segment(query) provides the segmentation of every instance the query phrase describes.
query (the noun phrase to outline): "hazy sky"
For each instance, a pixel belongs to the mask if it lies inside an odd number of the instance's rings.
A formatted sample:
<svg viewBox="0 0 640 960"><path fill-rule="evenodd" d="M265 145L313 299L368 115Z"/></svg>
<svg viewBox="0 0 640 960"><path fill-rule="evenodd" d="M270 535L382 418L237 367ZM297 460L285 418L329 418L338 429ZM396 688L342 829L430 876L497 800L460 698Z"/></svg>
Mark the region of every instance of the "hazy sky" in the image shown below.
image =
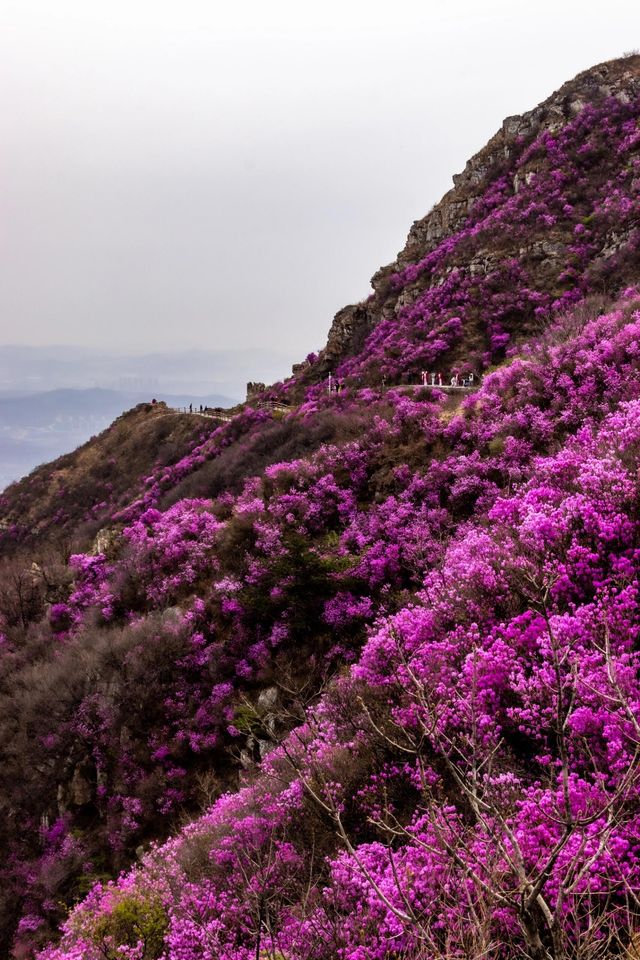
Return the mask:
<svg viewBox="0 0 640 960"><path fill-rule="evenodd" d="M496 131L504 116L529 109L578 71L640 45L640 8L635 0L536 0L383 0L0 0L0 342L75 344L123 349L268 346L300 357L323 344L332 316L341 306L369 295L369 276L403 246L408 228L451 186L451 175Z"/></svg>

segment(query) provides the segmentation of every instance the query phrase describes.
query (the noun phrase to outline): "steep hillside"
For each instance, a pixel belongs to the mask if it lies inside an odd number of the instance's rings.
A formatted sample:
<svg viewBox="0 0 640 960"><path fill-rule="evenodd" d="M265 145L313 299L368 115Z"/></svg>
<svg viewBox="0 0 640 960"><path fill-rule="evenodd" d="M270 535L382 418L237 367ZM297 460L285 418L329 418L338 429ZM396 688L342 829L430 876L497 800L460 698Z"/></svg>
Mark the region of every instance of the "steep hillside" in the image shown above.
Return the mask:
<svg viewBox="0 0 640 960"><path fill-rule="evenodd" d="M398 262L376 274L372 298L337 315L325 350L220 424L139 407L94 442L10 489L1 507L5 560L0 608L0 948L6 956L52 960L398 960L631 956L640 918L639 527L640 285L640 58L632 57L588 70L523 118L510 118L430 215L415 224ZM418 386L423 370L475 375L474 389L458 392ZM74 545L50 559L55 527Z"/></svg>

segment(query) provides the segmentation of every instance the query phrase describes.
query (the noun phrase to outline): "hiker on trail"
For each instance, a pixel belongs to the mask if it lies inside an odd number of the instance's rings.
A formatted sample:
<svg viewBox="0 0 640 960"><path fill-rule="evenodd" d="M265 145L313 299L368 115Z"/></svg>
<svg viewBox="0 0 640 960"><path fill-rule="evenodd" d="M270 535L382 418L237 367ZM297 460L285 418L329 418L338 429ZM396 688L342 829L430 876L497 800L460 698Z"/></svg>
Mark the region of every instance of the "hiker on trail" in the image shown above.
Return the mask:
<svg viewBox="0 0 640 960"><path fill-rule="evenodd" d="M456 387L458 384L458 379L457 374L455 374L451 377L450 384L452 387Z"/></svg>
<svg viewBox="0 0 640 960"><path fill-rule="evenodd" d="M203 406L204 405L200 404L199 411L200 412L202 413L203 411Z"/></svg>
<svg viewBox="0 0 640 960"><path fill-rule="evenodd" d="M430 377L430 381L432 386L435 386L436 382L436 374L435 372L431 372Z"/></svg>
<svg viewBox="0 0 640 960"><path fill-rule="evenodd" d="M426 371L422 371L421 376L422 386L426 386L427 384L427 375Z"/></svg>
<svg viewBox="0 0 640 960"><path fill-rule="evenodd" d="M443 385L442 377L442 373L438 373L438 385L441 386Z"/></svg>
<svg viewBox="0 0 640 960"><path fill-rule="evenodd" d="M474 380L474 374L475 373L471 372L468 377L468 386L473 386Z"/></svg>
<svg viewBox="0 0 640 960"><path fill-rule="evenodd" d="M193 411L193 407L192 403L190 403L189 408L189 412L192 413Z"/></svg>

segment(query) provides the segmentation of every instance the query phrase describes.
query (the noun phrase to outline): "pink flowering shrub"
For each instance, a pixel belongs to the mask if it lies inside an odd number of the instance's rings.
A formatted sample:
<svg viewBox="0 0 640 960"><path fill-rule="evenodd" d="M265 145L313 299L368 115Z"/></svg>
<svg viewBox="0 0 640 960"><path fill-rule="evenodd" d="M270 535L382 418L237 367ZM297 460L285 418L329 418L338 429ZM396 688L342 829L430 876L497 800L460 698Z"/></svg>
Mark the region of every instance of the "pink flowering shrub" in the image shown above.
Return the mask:
<svg viewBox="0 0 640 960"><path fill-rule="evenodd" d="M178 591L193 587L204 576L212 576L217 568L213 553L217 535L222 526L210 512L208 501L181 501L164 513L151 509L142 514L140 518L122 532L131 547L131 561L140 582L148 584L146 590L148 600L157 604L166 603L173 599Z"/></svg>

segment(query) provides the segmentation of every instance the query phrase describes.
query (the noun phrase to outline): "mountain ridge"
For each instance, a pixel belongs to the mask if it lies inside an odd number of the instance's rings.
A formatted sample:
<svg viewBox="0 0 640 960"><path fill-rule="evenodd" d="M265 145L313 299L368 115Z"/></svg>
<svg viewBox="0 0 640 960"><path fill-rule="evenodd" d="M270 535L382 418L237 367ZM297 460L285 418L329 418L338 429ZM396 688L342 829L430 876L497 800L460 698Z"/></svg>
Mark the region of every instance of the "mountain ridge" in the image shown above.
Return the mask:
<svg viewBox="0 0 640 960"><path fill-rule="evenodd" d="M26 392L15 395L0 391L0 465L0 490L19 479L28 475L38 466L65 455L108 427L115 417L138 403L150 401L151 397L148 391L136 393L112 390L61 388L34 394ZM190 403L196 410L201 404L212 407L233 407L237 401L230 397L216 394L206 396L188 395L172 395L162 391L156 391L158 401L162 400L172 407L188 409Z"/></svg>

